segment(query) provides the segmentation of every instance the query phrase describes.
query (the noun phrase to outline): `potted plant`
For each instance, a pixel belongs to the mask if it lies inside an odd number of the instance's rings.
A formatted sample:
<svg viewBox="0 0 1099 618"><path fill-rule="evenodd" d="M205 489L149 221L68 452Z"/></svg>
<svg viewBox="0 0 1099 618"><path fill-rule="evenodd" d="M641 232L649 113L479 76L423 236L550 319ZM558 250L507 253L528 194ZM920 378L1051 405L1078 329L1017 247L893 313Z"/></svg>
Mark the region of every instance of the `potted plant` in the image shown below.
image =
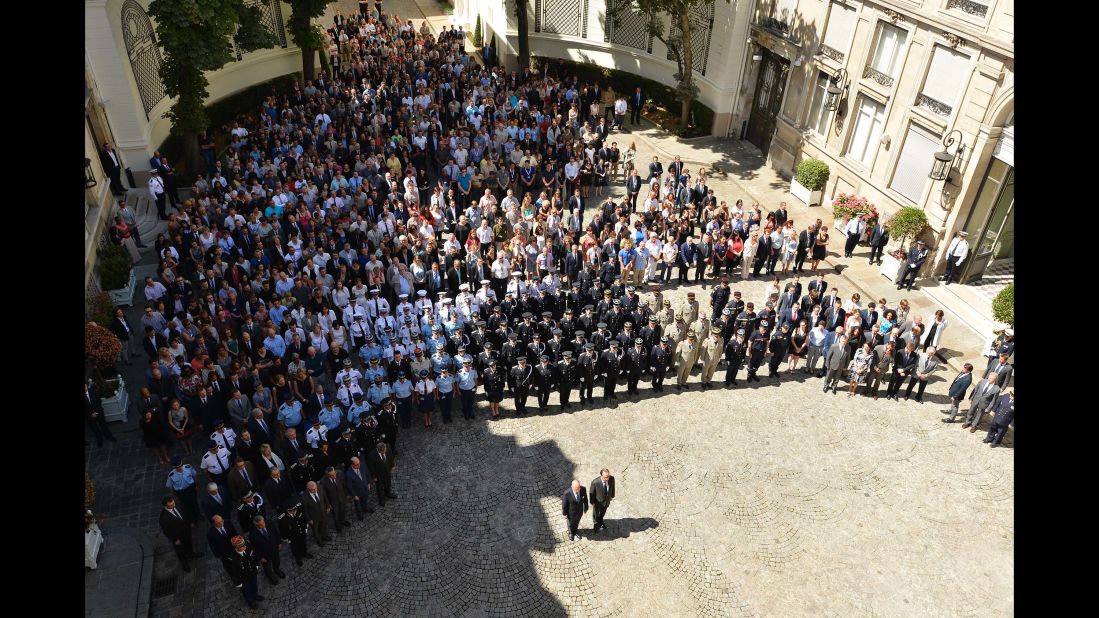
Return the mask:
<svg viewBox="0 0 1099 618"><path fill-rule="evenodd" d="M128 420L128 395L123 378L114 366L121 352L121 342L111 331L92 321L85 325L85 354L92 373L92 384L101 398L104 410L104 419L108 422Z"/></svg>
<svg viewBox="0 0 1099 618"><path fill-rule="evenodd" d="M799 164L795 172L791 185L791 193L808 206L819 205L826 184L830 174L829 166L823 161L816 159L806 159Z"/></svg>
<svg viewBox="0 0 1099 618"><path fill-rule="evenodd" d="M855 218L867 216L866 229L871 229L877 222L879 215L874 205L864 198L850 194L840 193L832 202L834 222L834 228L843 233L846 222L845 217Z"/></svg>
<svg viewBox="0 0 1099 618"><path fill-rule="evenodd" d="M884 254L879 270L880 273L888 278L891 282L896 283L906 254L906 243L909 238L915 239L928 227L926 215L922 209L913 207L904 207L892 216L886 224L891 238L899 243L897 248Z"/></svg>
<svg viewBox="0 0 1099 618"><path fill-rule="evenodd" d="M1011 283L998 293L994 299L992 305L992 314L994 319L999 322L1006 324L1013 329L1014 325L1014 283Z"/></svg>
<svg viewBox="0 0 1099 618"><path fill-rule="evenodd" d="M121 306L131 306L136 277L133 272L132 262L127 250L120 245L110 244L99 253L99 267L101 287L108 291L114 304Z"/></svg>

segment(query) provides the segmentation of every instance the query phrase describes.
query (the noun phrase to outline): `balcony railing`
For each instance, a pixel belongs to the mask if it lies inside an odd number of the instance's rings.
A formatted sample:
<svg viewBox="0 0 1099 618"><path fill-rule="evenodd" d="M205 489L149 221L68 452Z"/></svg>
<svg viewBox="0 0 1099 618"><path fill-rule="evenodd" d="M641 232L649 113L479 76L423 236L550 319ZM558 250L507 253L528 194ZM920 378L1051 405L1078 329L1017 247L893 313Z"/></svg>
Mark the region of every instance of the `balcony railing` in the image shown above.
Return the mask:
<svg viewBox="0 0 1099 618"><path fill-rule="evenodd" d="M821 44L820 53L825 56L830 58L840 63L844 62L845 54L829 46Z"/></svg>
<svg viewBox="0 0 1099 618"><path fill-rule="evenodd" d="M770 30L783 37L789 37L791 28L788 22L774 18L768 17L764 18L761 18L758 25L763 28Z"/></svg>
<svg viewBox="0 0 1099 618"><path fill-rule="evenodd" d="M966 13L983 19L987 14L989 8L987 4L983 4L972 0L948 0L947 9L958 9Z"/></svg>
<svg viewBox="0 0 1099 618"><path fill-rule="evenodd" d="M940 116L949 117L952 111L952 106L946 104L931 98L926 95L921 93L917 98L916 103L917 107L926 109Z"/></svg>
<svg viewBox="0 0 1099 618"><path fill-rule="evenodd" d="M894 78L887 75L877 70L870 66L866 66L862 77L871 79L880 84L887 87L891 87L894 82Z"/></svg>

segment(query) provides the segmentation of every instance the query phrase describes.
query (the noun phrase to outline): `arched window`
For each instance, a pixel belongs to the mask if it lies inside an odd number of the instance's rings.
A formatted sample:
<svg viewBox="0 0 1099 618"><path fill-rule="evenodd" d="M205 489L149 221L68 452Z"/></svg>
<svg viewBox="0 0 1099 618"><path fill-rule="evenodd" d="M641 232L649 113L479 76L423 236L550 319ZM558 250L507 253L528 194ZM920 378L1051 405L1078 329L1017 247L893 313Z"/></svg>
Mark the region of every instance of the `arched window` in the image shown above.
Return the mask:
<svg viewBox="0 0 1099 618"><path fill-rule="evenodd" d="M165 96L165 89L160 77L161 56L152 25L142 6L134 0L126 0L122 8L121 17L122 30L127 53L147 119L150 110Z"/></svg>

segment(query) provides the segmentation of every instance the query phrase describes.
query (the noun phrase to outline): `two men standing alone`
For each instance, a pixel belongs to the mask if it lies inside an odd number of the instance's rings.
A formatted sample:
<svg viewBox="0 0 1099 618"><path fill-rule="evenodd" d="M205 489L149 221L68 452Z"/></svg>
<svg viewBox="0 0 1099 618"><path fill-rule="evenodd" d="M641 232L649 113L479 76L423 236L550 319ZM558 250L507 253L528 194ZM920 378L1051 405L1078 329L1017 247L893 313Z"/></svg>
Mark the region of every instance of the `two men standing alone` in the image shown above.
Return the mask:
<svg viewBox="0 0 1099 618"><path fill-rule="evenodd" d="M593 507L593 532L597 533L601 530L606 530L604 519L607 510L615 494L615 480L606 467L600 471L600 475L591 481L589 494L577 479L572 481L571 488L562 494L562 515L567 518L569 529L569 541L574 540L578 533L579 522L588 509L590 503Z"/></svg>

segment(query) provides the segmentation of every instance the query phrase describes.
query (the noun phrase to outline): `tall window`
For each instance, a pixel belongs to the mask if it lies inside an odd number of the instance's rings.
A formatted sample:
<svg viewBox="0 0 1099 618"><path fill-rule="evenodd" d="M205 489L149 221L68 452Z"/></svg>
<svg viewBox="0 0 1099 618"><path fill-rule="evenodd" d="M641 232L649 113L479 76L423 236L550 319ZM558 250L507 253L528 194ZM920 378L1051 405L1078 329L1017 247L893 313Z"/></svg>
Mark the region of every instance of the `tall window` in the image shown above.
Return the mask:
<svg viewBox="0 0 1099 618"><path fill-rule="evenodd" d="M872 165L873 159L878 149L884 122L884 106L863 95L860 101L856 118L855 128L847 152L847 156L862 163L868 167Z"/></svg>
<svg viewBox="0 0 1099 618"><path fill-rule="evenodd" d="M849 48L856 19L856 12L855 8L832 2L830 9L823 42L820 49L820 53L842 63Z"/></svg>
<svg viewBox="0 0 1099 618"><path fill-rule="evenodd" d="M890 187L914 202L918 203L921 199L925 188L929 179L928 175L934 162L934 155L939 145L939 139L915 127L910 127L908 131L901 151Z"/></svg>
<svg viewBox="0 0 1099 618"><path fill-rule="evenodd" d="M938 45L934 48L924 85L916 101L917 105L941 116L950 116L961 91L969 66L969 57L944 46Z"/></svg>
<svg viewBox="0 0 1099 618"><path fill-rule="evenodd" d="M899 71L907 35L906 31L886 22L879 22L878 27L877 39L874 53L864 73L864 77L870 78L885 86L892 86Z"/></svg>
<svg viewBox="0 0 1099 618"><path fill-rule="evenodd" d="M825 102L827 98L827 89L831 80L827 73L819 71L812 89L812 98L806 123L814 132L820 135L825 135L831 118L831 112L826 109Z"/></svg>

